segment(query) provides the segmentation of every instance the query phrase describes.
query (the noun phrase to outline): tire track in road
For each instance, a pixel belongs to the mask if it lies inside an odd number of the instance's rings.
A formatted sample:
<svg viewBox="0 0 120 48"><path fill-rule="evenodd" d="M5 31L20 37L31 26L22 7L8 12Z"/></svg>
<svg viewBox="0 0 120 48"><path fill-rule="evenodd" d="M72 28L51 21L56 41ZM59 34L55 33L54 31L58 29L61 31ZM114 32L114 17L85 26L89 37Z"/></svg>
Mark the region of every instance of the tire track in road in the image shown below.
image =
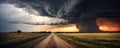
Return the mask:
<svg viewBox="0 0 120 48"><path fill-rule="evenodd" d="M51 35L49 42L47 46L47 48L56 48L55 39L54 41L54 37L55 36Z"/></svg>
<svg viewBox="0 0 120 48"><path fill-rule="evenodd" d="M47 38L42 41L37 45L33 48L76 48L74 46L66 42L59 37L57 36L53 33L51 33Z"/></svg>

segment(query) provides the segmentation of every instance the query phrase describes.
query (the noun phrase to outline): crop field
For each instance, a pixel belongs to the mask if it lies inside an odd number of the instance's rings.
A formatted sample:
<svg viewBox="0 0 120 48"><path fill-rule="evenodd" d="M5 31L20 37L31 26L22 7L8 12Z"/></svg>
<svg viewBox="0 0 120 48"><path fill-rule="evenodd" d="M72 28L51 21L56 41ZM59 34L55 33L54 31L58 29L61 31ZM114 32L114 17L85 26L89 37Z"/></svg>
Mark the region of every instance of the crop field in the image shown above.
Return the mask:
<svg viewBox="0 0 120 48"><path fill-rule="evenodd" d="M120 48L120 39L119 35L120 37L120 33L57 33L59 37L60 37L68 42L69 42L74 45L78 48Z"/></svg>
<svg viewBox="0 0 120 48"><path fill-rule="evenodd" d="M31 48L42 40L48 36L49 36L50 33L19 33L21 34L15 33L0 33L0 48Z"/></svg>
<svg viewBox="0 0 120 48"><path fill-rule="evenodd" d="M23 32L21 33L0 33L0 48L54 48L52 47L58 48L62 47L63 48L120 48L120 33L34 33L36 32L32 33Z"/></svg>

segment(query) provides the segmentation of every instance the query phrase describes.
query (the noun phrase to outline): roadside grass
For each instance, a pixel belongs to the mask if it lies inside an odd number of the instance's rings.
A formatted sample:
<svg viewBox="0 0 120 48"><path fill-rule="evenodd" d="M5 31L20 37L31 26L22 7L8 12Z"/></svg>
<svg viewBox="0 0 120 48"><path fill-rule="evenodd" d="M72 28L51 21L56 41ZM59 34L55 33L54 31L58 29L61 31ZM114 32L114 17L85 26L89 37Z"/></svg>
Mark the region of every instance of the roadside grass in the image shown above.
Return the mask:
<svg viewBox="0 0 120 48"><path fill-rule="evenodd" d="M1 34L4 36L0 36L3 38L1 39L0 40L0 48L14 48L18 47L16 48L20 47L21 48L21 47L25 48L29 46L30 47L31 47L35 44L39 42L37 41L41 42L40 41L45 38L42 37L45 37L49 35L49 33L23 33L19 34L13 33L9 33L7 34L3 34L5 35ZM35 41L35 42L34 43L34 41ZM22 45L23 44L25 45Z"/></svg>
<svg viewBox="0 0 120 48"><path fill-rule="evenodd" d="M34 41L29 41L25 43L24 43L21 45L17 46L17 48L32 48L36 45L41 41L47 37L49 35L47 35L42 37L32 40Z"/></svg>
<svg viewBox="0 0 120 48"><path fill-rule="evenodd" d="M58 36L67 41L74 45L78 48L120 48L120 44L119 41L116 40L116 41L102 40L96 40L98 39L94 40L90 38L82 38L74 36L61 34L58 34ZM117 42L117 43L116 44L116 42Z"/></svg>

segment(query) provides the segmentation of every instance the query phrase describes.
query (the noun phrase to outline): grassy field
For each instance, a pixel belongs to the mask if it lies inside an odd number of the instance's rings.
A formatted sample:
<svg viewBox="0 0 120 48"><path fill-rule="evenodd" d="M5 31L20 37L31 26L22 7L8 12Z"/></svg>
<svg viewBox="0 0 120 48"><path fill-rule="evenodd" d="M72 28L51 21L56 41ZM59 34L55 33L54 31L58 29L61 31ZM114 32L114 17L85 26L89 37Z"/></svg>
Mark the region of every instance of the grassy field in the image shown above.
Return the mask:
<svg viewBox="0 0 120 48"><path fill-rule="evenodd" d="M0 48L31 48L42 40L47 37L50 33L19 33L21 34L15 33L0 33Z"/></svg>
<svg viewBox="0 0 120 48"><path fill-rule="evenodd" d="M72 44L78 48L120 48L120 36L119 38L120 34L120 33L54 33L56 34L61 38L66 41ZM19 33L0 33L0 48L33 48L33 46L37 45L37 44L51 34L49 33L23 33L25 32L21 33L17 34Z"/></svg>
<svg viewBox="0 0 120 48"><path fill-rule="evenodd" d="M57 33L59 37L60 37L67 41L68 42L69 42L74 45L78 48L81 48L79 47L84 48L120 48L120 36L119 38L120 34L120 33Z"/></svg>

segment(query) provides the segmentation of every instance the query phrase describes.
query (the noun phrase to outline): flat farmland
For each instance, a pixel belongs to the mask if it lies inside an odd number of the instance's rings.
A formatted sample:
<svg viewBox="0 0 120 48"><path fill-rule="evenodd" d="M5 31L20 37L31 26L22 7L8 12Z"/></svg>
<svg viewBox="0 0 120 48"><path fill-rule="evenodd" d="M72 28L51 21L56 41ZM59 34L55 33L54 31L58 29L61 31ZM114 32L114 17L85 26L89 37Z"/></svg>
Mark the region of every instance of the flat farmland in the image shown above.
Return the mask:
<svg viewBox="0 0 120 48"><path fill-rule="evenodd" d="M57 33L59 37L60 37L68 42L71 42L69 43L73 44L78 48L120 48L120 36L119 38L120 34L120 33Z"/></svg>
<svg viewBox="0 0 120 48"><path fill-rule="evenodd" d="M42 40L47 37L50 33L18 33L20 34L16 33L0 33L0 48L31 48Z"/></svg>
<svg viewBox="0 0 120 48"><path fill-rule="evenodd" d="M0 48L120 48L120 33L34 33L36 32L32 33L27 33L21 32L23 33L0 33Z"/></svg>

